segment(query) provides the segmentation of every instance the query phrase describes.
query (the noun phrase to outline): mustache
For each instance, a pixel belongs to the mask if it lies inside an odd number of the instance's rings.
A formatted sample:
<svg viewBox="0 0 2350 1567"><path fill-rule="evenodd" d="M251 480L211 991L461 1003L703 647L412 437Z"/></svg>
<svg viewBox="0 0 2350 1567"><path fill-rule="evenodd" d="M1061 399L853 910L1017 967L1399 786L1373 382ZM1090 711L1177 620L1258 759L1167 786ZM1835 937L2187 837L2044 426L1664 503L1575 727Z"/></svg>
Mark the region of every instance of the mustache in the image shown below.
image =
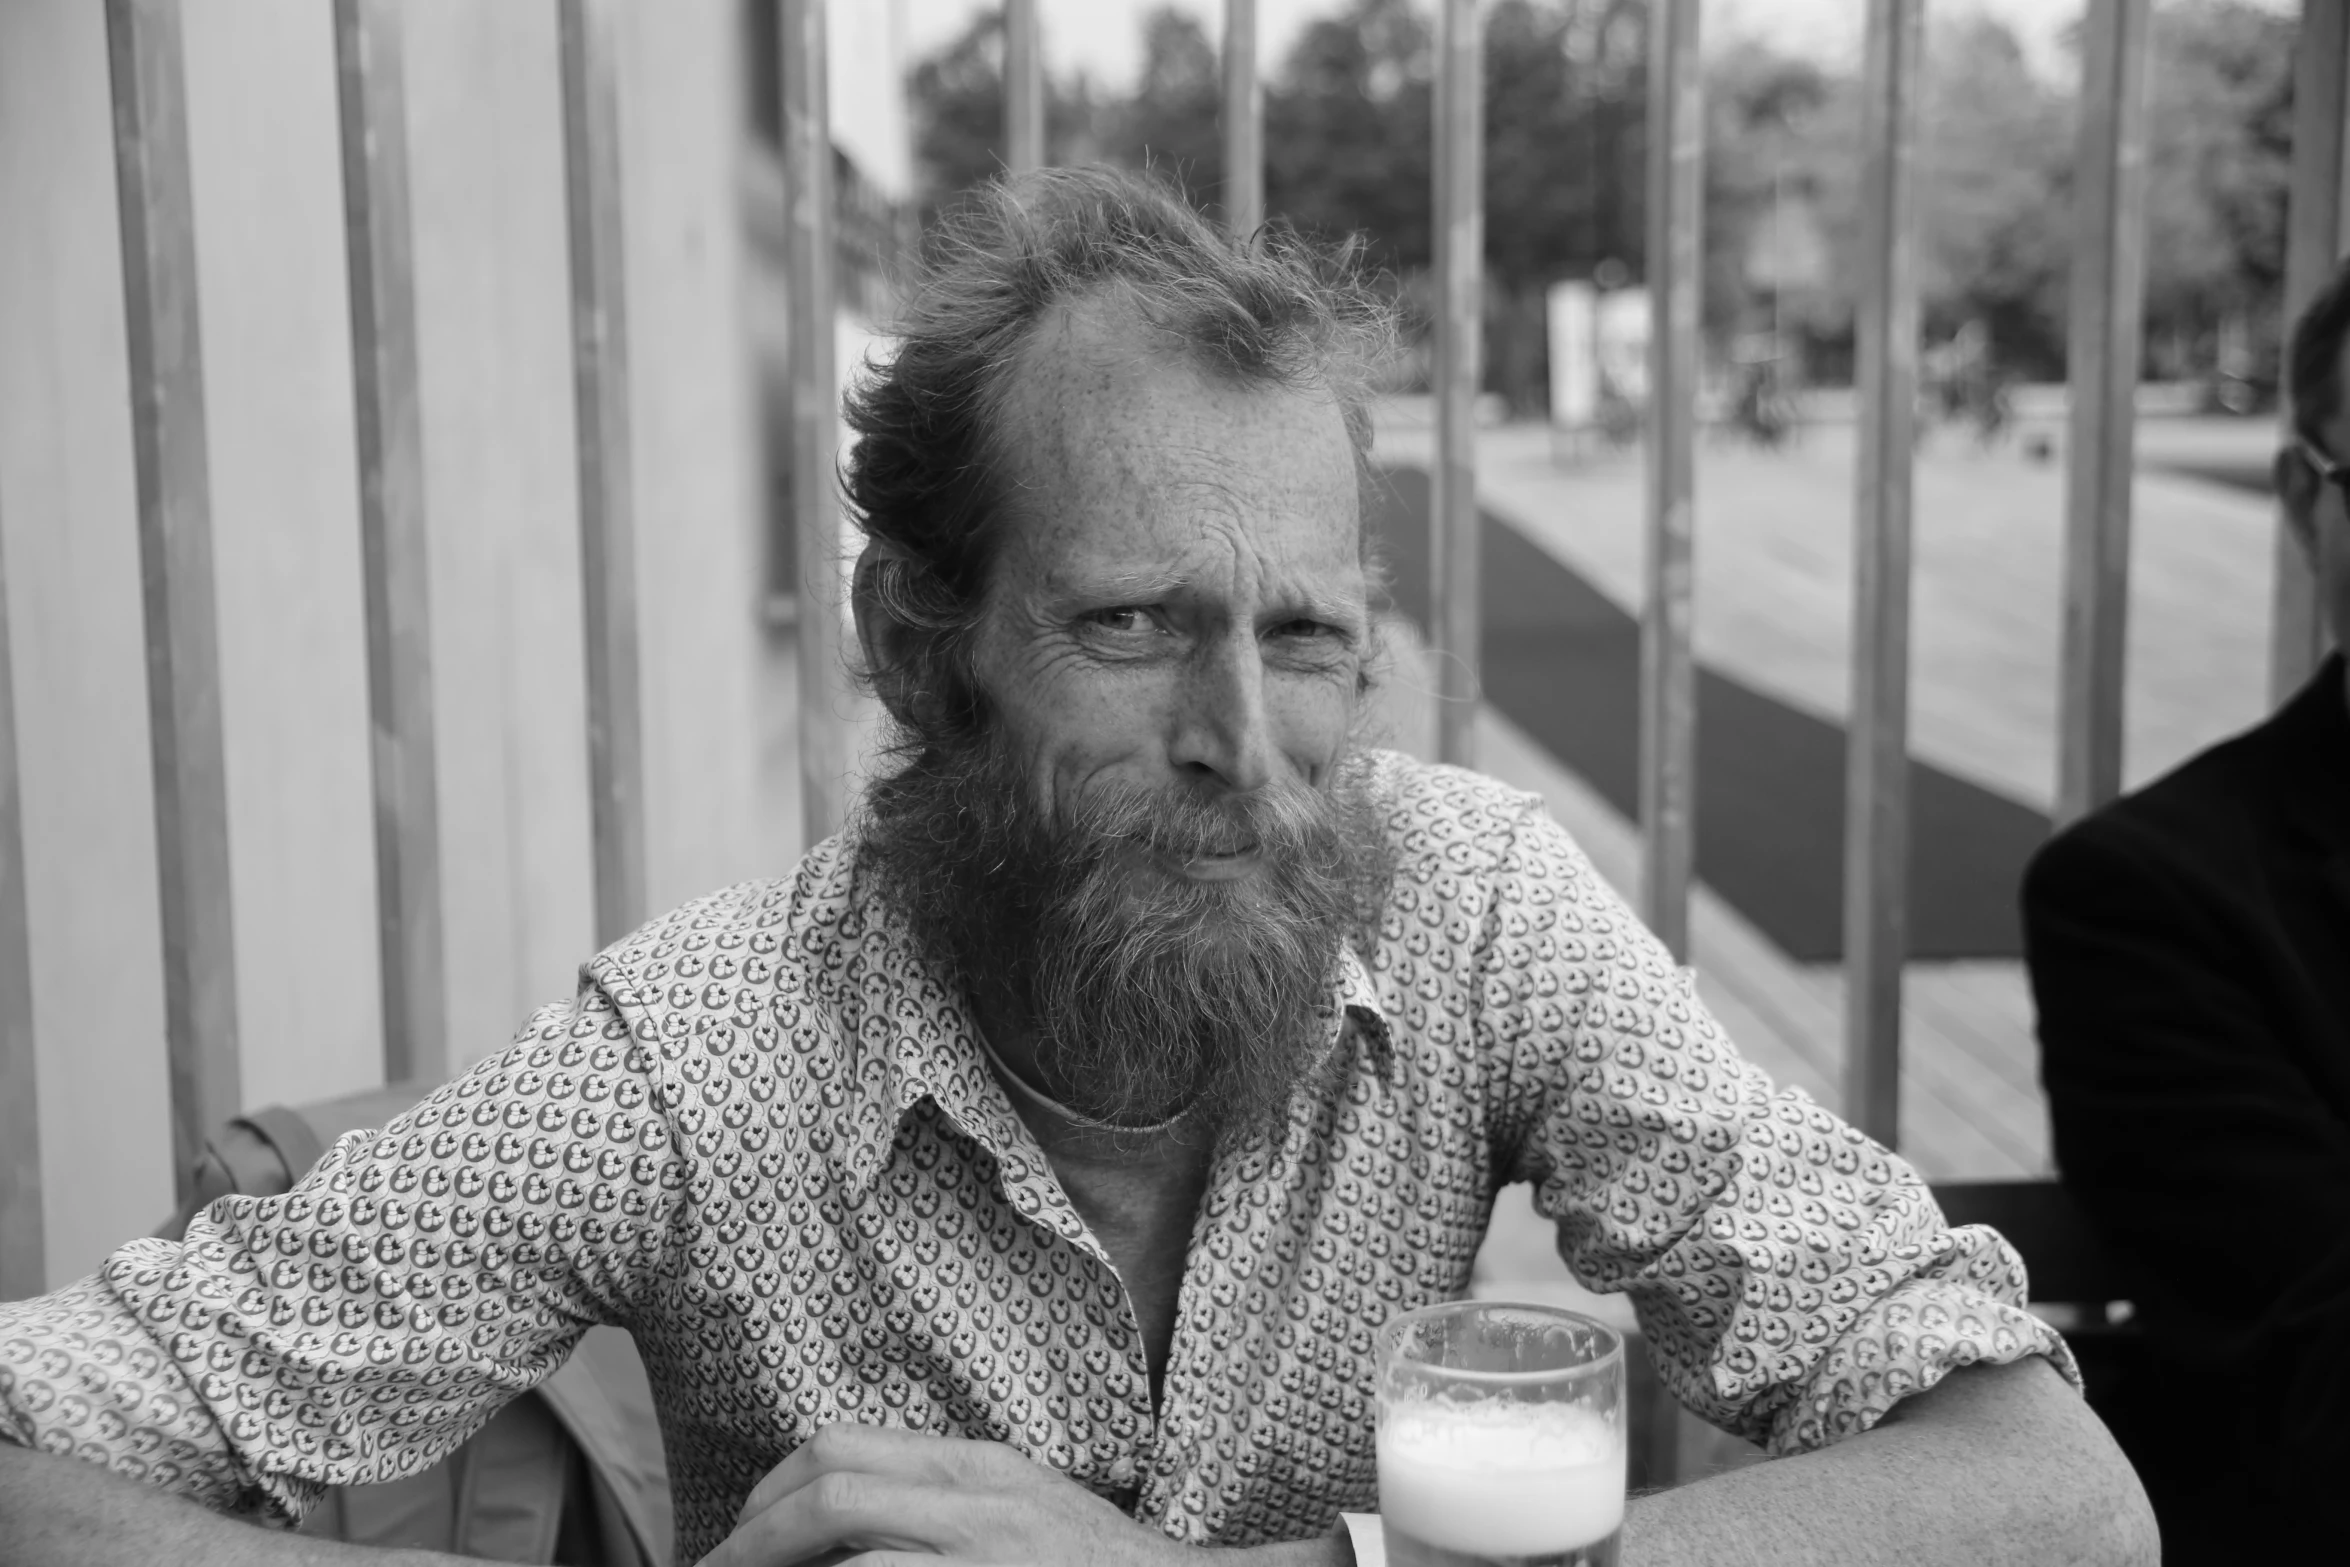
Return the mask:
<svg viewBox="0 0 2350 1567"><path fill-rule="evenodd" d="M1181 859L1259 852L1279 864L1305 862L1310 869L1331 856L1328 831L1329 805L1301 783L1276 782L1241 795L1188 785L1161 788L1113 783L1092 787L1059 816L1064 841L1088 845L1098 852L1125 847Z"/></svg>

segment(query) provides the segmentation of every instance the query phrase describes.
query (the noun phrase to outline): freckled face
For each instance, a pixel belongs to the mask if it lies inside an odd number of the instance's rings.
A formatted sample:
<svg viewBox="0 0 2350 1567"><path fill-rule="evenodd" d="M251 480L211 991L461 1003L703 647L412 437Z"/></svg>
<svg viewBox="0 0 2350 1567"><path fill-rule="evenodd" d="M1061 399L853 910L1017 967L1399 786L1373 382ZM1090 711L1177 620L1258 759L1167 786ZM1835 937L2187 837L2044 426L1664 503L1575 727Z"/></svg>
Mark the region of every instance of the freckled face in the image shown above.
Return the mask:
<svg viewBox="0 0 2350 1567"><path fill-rule="evenodd" d="M1078 310L1042 330L1029 349L1004 421L1016 515L994 570L977 647L979 679L1050 816L1104 783L1247 793L1278 783L1326 786L1351 731L1369 628L1353 456L1339 410L1329 399L1283 389L1232 384L1149 348L1141 330L1111 312ZM1250 874L1253 859L1243 852L1177 868L1203 879Z"/></svg>

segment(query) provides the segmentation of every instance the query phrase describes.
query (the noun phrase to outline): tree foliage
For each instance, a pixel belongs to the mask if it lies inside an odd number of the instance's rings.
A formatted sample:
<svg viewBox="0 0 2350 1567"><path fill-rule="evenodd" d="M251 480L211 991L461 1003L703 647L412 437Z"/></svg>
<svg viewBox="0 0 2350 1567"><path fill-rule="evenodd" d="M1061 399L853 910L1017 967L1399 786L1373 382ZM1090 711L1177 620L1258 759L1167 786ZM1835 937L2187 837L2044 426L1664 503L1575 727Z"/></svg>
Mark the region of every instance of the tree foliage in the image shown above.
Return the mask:
<svg viewBox="0 0 2350 1567"><path fill-rule="evenodd" d="M1643 273L1646 171L1646 0L1494 0L1487 13L1485 158L1488 382L1522 404L1540 400L1542 296L1550 283L1619 262L1633 280ZM1982 13L1939 8L1927 42L1918 171L1918 272L1928 340L1980 321L2002 360L2023 373L2061 374L2069 302L2077 96L2072 82L2036 73L2011 29ZM2153 362L2169 374L2207 365L2227 324L2266 321L2270 345L2281 277L2294 22L2252 0L2170 0L2158 10L2152 80L2147 308ZM1860 158L1859 85L1850 76L1745 40L1717 40L1707 66L1706 323L1717 340L1768 322L1812 340L1831 367L1851 335ZM1332 14L1310 24L1267 84L1267 210L1309 232L1365 235L1372 256L1409 291L1430 263L1432 40L1423 9L1407 0L1334 0ZM1056 158L1100 157L1167 172L1207 209L1219 204L1223 179L1216 48L1191 14L1163 7L1144 18L1144 64L1132 93L1098 100L1082 81L1056 87L1047 136ZM1001 25L991 13L914 74L919 153L933 201L1000 168ZM1805 240L1816 233L1819 265L1805 267Z"/></svg>

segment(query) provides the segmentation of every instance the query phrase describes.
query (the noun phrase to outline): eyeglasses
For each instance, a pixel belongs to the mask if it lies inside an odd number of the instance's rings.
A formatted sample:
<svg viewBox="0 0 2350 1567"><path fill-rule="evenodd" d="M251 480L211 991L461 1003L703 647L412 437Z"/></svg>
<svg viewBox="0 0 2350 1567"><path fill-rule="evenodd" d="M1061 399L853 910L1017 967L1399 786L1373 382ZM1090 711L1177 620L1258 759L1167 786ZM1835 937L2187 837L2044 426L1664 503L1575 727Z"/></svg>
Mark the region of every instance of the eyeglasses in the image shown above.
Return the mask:
<svg viewBox="0 0 2350 1567"><path fill-rule="evenodd" d="M2346 503L2350 503L2350 468L2338 463L2305 436L2295 434L2294 447L2300 457L2322 481L2333 485L2343 493Z"/></svg>

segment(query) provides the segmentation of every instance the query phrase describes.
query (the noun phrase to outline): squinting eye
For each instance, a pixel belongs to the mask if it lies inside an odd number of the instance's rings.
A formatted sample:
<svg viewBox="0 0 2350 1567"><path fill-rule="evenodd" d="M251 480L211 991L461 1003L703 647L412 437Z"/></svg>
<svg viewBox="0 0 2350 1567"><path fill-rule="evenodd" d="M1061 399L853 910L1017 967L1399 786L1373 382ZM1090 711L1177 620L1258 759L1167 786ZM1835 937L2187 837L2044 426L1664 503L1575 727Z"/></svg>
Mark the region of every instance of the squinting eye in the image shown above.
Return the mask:
<svg viewBox="0 0 2350 1567"><path fill-rule="evenodd" d="M1143 629L1146 623L1146 611L1131 606L1111 608L1092 612L1087 618L1091 623L1112 631L1130 631Z"/></svg>

